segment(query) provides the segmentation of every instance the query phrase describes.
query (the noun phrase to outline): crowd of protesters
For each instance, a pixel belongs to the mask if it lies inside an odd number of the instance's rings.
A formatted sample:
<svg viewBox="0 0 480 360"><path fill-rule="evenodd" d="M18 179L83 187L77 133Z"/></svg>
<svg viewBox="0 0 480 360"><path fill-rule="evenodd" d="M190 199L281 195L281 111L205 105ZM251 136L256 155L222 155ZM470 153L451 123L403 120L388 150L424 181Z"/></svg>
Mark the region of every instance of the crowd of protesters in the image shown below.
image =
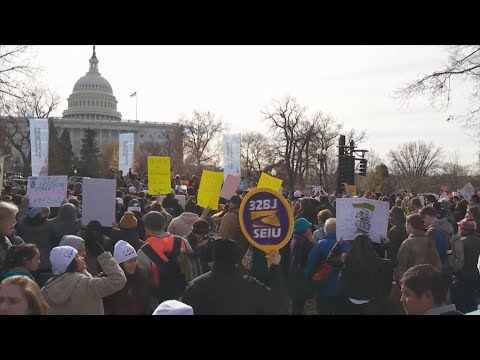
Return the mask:
<svg viewBox="0 0 480 360"><path fill-rule="evenodd" d="M480 252L480 196L474 195L468 202L457 195L438 200L434 194L422 197L408 191L388 196L366 192L363 197L390 203L388 235L379 243L373 242L367 234L360 234L354 239L339 239L336 234L336 195L306 194L296 190L283 195L291 205L295 220L293 237L283 249L266 254L251 245L240 229L239 208L247 191L240 191L228 200L220 198L218 211L200 207L197 202L200 178L176 175L172 180L172 192L162 197L148 194L148 177L130 172L125 176L117 175L115 222L106 228L95 220L82 224L82 178L70 178L65 202L58 208L31 208L25 187L4 183L0 205L0 314L90 314L94 315L231 314L317 314L322 315L409 314L461 314L477 310L480 287L478 263ZM177 195L183 195L186 202L180 202Z"/></svg>

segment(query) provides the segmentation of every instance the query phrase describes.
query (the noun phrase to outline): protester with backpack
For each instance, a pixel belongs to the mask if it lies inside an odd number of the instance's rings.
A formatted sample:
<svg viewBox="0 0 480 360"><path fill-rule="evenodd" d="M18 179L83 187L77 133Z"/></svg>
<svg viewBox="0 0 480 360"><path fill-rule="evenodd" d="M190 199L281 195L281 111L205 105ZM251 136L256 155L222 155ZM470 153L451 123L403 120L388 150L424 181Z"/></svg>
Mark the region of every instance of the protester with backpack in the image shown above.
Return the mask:
<svg viewBox="0 0 480 360"><path fill-rule="evenodd" d="M464 262L463 267L455 273L455 281L452 290L452 300L460 311L465 312L469 312L473 311L477 308L476 295L480 289L480 276L476 265L480 254L480 238L476 232L476 223L474 219L468 218L459 222L459 231L458 235L463 246Z"/></svg>
<svg viewBox="0 0 480 360"><path fill-rule="evenodd" d="M137 253L138 259L144 266L150 279L152 279L154 286L154 295L159 303L168 300L178 299L183 292L188 281L200 275L193 273L192 259L190 258L193 252L188 240L179 236L173 235L165 231L165 219L161 213L154 211L150 211L143 218L147 235L147 238L144 244Z"/></svg>
<svg viewBox="0 0 480 360"><path fill-rule="evenodd" d="M313 281L314 291L317 304L317 313L320 315L335 315L338 304L338 279L340 272L340 268L334 268L326 262L328 256L337 241L336 232L336 218L331 218L325 221L325 228L326 236L316 244L310 252L308 256L305 272L306 276ZM348 243L345 242L342 249L342 253L348 249Z"/></svg>

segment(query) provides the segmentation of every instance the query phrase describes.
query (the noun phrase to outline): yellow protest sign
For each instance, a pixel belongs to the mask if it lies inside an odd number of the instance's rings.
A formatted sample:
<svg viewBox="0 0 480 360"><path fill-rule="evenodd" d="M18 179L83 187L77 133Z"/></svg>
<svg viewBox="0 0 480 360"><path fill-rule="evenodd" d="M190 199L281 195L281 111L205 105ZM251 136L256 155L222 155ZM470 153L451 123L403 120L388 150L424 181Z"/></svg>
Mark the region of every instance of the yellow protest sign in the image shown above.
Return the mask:
<svg viewBox="0 0 480 360"><path fill-rule="evenodd" d="M283 180L274 177L262 172L262 173L258 182L257 187L258 188L265 188L273 190L278 192L283 182Z"/></svg>
<svg viewBox="0 0 480 360"><path fill-rule="evenodd" d="M149 194L153 195L164 194L169 194L171 191L170 164L170 157L150 156L147 157L148 165L148 188Z"/></svg>
<svg viewBox="0 0 480 360"><path fill-rule="evenodd" d="M356 189L354 185L346 184L345 185L345 191L347 195L347 196L351 197L356 196Z"/></svg>
<svg viewBox="0 0 480 360"><path fill-rule="evenodd" d="M215 172L204 170L202 174L201 180L198 193L197 200L198 205L204 208L209 207L213 210L218 210L218 203L220 196L221 189L223 182L224 176L223 172Z"/></svg>

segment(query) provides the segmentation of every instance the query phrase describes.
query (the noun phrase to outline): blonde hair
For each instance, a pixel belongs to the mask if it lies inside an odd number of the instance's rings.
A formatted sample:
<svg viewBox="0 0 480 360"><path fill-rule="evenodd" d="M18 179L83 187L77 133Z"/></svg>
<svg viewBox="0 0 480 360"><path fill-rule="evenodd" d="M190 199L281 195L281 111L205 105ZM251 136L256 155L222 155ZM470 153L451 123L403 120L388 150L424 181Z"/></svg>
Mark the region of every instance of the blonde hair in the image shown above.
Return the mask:
<svg viewBox="0 0 480 360"><path fill-rule="evenodd" d="M19 210L17 206L8 202L0 201L0 219L3 219L9 217L15 217Z"/></svg>
<svg viewBox="0 0 480 360"><path fill-rule="evenodd" d="M16 285L20 287L24 294L26 298L32 315L47 315L49 308L37 283L28 277L26 276L16 275L7 278L2 281L0 285Z"/></svg>

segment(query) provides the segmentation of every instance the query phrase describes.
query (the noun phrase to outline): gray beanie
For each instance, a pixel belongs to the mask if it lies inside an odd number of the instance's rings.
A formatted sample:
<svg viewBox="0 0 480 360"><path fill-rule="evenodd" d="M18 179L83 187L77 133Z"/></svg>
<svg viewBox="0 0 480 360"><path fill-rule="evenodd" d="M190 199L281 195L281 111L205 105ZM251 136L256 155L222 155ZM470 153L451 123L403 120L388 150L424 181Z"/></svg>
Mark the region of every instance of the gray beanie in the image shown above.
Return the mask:
<svg viewBox="0 0 480 360"><path fill-rule="evenodd" d="M84 239L81 238L81 237L73 235L64 235L61 240L59 244L59 246L70 246L78 250L81 245L85 243Z"/></svg>

